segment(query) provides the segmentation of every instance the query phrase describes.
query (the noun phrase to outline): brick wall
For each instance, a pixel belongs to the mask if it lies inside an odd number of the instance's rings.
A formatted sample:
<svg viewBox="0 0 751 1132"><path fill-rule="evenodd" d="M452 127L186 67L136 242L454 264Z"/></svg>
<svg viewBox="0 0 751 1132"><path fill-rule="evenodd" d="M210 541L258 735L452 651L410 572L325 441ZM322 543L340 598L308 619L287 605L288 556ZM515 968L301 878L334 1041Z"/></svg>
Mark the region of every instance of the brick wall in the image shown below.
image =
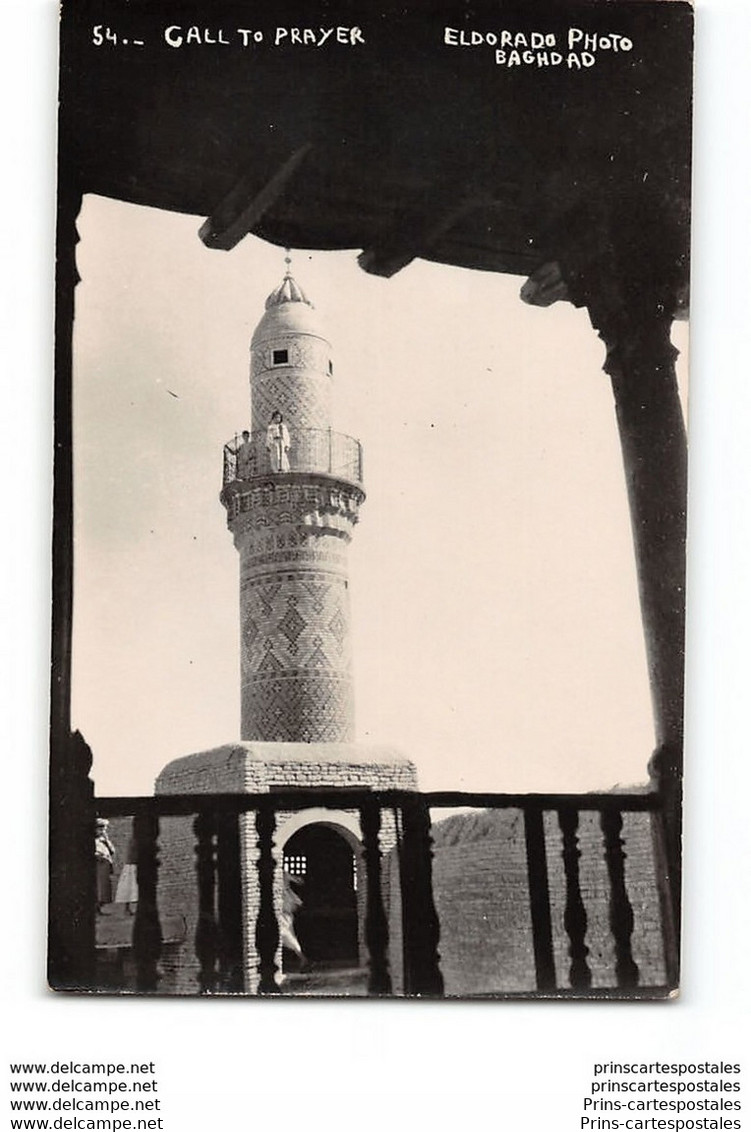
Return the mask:
<svg viewBox="0 0 751 1132"><path fill-rule="evenodd" d="M447 995L462 995L524 992L535 988L535 976L527 879L523 821L521 811L498 811L456 815L434 825L433 893L441 927L439 950ZM635 917L632 945L642 985L659 984L665 977L659 909L652 852L650 815L629 814L625 815L623 837L626 855L626 882ZM615 987L613 942L609 930L609 886L597 815L582 814L579 831L581 889L588 919L586 942L594 987ZM545 832L550 886L554 952L558 986L568 987L568 941L564 927L565 889L561 836L553 815L546 815Z"/></svg>

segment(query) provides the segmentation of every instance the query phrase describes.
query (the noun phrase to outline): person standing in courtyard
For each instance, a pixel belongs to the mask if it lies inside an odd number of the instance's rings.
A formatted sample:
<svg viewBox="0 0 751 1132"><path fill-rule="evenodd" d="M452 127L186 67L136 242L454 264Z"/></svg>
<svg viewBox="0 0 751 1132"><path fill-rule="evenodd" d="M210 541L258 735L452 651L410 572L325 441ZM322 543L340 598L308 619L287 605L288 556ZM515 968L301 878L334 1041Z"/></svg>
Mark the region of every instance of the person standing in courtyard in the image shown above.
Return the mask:
<svg viewBox="0 0 751 1132"><path fill-rule="evenodd" d="M103 907L112 903L112 877L116 852L115 847L109 836L108 831L109 822L103 818L97 818L96 822L95 845L96 875L96 889L97 911L102 911Z"/></svg>

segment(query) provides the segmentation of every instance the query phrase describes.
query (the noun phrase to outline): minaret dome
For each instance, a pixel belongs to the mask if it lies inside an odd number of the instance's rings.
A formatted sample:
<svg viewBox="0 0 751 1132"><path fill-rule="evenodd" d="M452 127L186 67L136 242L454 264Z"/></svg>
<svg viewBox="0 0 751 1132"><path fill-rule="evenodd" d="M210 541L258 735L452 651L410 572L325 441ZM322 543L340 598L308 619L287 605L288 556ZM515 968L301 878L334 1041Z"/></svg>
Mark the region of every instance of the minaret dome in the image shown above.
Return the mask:
<svg viewBox="0 0 751 1132"><path fill-rule="evenodd" d="M267 298L263 315L251 339L251 418L254 431L266 427L275 411L281 412L288 428L330 428L332 417L332 391L333 365L331 344L322 330L320 316L288 271L281 283Z"/></svg>

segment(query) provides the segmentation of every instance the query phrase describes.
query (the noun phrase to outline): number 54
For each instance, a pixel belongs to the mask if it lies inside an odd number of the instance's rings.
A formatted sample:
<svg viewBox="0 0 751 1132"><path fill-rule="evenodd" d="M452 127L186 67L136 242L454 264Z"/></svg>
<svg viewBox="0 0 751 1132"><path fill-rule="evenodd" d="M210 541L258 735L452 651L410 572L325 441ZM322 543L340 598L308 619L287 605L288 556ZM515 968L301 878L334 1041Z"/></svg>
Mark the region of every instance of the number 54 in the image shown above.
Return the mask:
<svg viewBox="0 0 751 1132"><path fill-rule="evenodd" d="M103 27L103 25L94 25L92 33L92 40L93 44L99 46L106 42L117 43L117 35L108 27Z"/></svg>

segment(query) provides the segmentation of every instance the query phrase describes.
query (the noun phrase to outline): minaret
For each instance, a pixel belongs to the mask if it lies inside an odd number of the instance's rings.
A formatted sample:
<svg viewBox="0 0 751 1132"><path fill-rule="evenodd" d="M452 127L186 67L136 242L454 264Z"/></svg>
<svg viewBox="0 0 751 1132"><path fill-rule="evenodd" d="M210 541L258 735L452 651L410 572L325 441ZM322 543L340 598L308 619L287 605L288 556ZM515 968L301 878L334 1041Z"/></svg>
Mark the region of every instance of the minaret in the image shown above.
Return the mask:
<svg viewBox="0 0 751 1132"><path fill-rule="evenodd" d="M240 559L241 740L170 761L156 780L157 795L259 793L288 788L311 793L305 808L242 815L239 822L241 904L218 906L218 914L242 918L242 956L220 958L218 976L208 947L201 958L188 947L174 968L177 993L192 993L197 985L267 992L280 979L283 957L277 926L284 910L282 873L291 861L305 860L311 885L305 894L307 916L330 918L331 907L316 907L314 876L330 878L339 861L341 886L336 923L345 925L346 963L363 966L367 955L365 916L368 889L360 811L347 807L349 790L416 790L415 765L392 748L355 743L347 550L364 496L360 443L332 430L332 348L309 301L288 271L272 293L251 341L251 428L224 449L222 502ZM159 913L181 917L188 940L201 935L201 907L195 896L196 860L192 817L180 816L163 822L159 840L163 859L159 882ZM390 936L392 987L401 986L402 940L399 882L387 887L397 924ZM203 877L232 859L204 828L199 851ZM370 828L384 858L397 842L396 817L384 811L378 831ZM319 809L317 790L344 790L341 809ZM378 994L388 987L381 960L371 973ZM312 939L309 959L325 958L326 947ZM377 853L371 841L370 866Z"/></svg>
<svg viewBox="0 0 751 1132"><path fill-rule="evenodd" d="M241 687L241 738L245 741L346 743L355 739L347 559L347 549L363 496L361 444L352 438L332 431L333 368L331 346L323 333L314 308L291 275L288 268L281 284L268 296L264 314L253 335L251 345L251 435L225 450L224 486L221 497L240 560Z"/></svg>

